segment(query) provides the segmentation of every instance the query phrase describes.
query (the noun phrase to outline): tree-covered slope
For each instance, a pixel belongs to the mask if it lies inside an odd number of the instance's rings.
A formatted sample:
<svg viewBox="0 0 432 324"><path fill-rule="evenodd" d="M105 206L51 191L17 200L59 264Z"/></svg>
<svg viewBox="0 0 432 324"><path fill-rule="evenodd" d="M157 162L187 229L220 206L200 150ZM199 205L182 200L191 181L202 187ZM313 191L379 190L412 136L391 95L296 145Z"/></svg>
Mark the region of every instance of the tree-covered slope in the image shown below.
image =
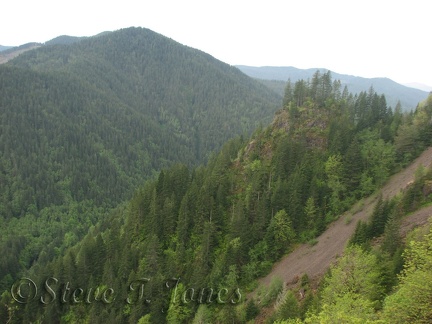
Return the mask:
<svg viewBox="0 0 432 324"><path fill-rule="evenodd" d="M62 35L57 37L56 37L44 43L46 45L69 45L80 41L88 37L80 37L64 35Z"/></svg>
<svg viewBox="0 0 432 324"><path fill-rule="evenodd" d="M83 39L71 44L44 45L26 52L0 67L0 248L3 253L0 274L0 285L7 285L42 254L47 259L51 259L66 247L73 244L111 208L131 197L133 192L149 178L153 177L162 169L179 162L192 166L204 161L228 139L240 134L249 134L261 123L267 123L282 100L239 71L201 52L184 46L146 29L132 28Z"/></svg>
<svg viewBox="0 0 432 324"><path fill-rule="evenodd" d="M270 319L280 324L297 323L386 323L430 323L432 318L432 291L431 287L432 251L431 213L432 209L432 176L431 153L431 146L410 167L394 176L375 202L374 207L366 202L368 220L359 221L347 246L340 250L340 257L329 268L319 285L310 276L304 275L296 285L290 285L295 289L281 292L275 305L274 312ZM298 291L302 292L301 296L290 298ZM334 241L326 230L327 240ZM305 251L299 251L303 257L309 253ZM400 186L405 188L401 191L397 190ZM422 226L409 232L415 226ZM339 231L345 230L339 226ZM317 255L310 257L317 259ZM407 178L412 180L407 183Z"/></svg>
<svg viewBox="0 0 432 324"><path fill-rule="evenodd" d="M188 164L196 163L193 150L187 141L180 139L172 139L172 133L157 122L149 118L123 103L114 96L95 91L75 78L51 73L42 73L20 68L1 66L0 71L0 99L2 130L0 143L2 155L1 162L4 177L9 185L9 195L3 194L3 217L22 216L31 203L39 210L50 205L62 205L68 197L76 201L91 198L98 207L105 204L113 206L125 199L144 179L160 168L168 166L168 161L182 160Z"/></svg>
<svg viewBox="0 0 432 324"><path fill-rule="evenodd" d="M288 252L299 242L310 242L355 201L379 188L393 172L417 152L399 152L400 142L412 140L423 147L430 145L429 104L412 116L388 109L384 97L372 91L355 96L340 91L340 82L332 81L330 74L316 73L311 83L300 81L286 89L284 108L277 113L272 124L265 128L259 128L249 140L238 138L226 143L219 153L212 156L206 166L192 168L179 164L160 173L157 179L147 182L130 200L92 228L83 240L61 251L52 262L44 254L24 276L33 280L40 288L49 279L57 297L42 288L37 298L24 305L16 305L10 292L4 293L1 300L13 310L3 307L0 311L14 320L27 322L42 318L50 322L73 322L84 319L90 322L134 323L139 321L159 323L222 322L246 322L256 315L256 304L243 302L245 295L255 287L257 278L267 273L275 261ZM75 303L72 291L82 289L88 292L91 287L89 303ZM270 304L276 290L269 289L260 295L261 305ZM414 121L418 132L415 136L403 139L400 129L409 129ZM61 289L67 281L72 285L63 302ZM98 294L106 292L106 303L93 294L98 286ZM46 307L37 307L41 296L47 303Z"/></svg>
<svg viewBox="0 0 432 324"><path fill-rule="evenodd" d="M38 50L25 53L9 64L16 66L26 67L39 71L62 72L76 76L90 87L117 97L122 102L151 118L170 130L174 136L184 138L189 141L194 150L194 158L199 160L206 156L208 152L218 147L234 134L248 133L262 122L269 122L273 113L280 104L278 97L257 82L246 77L237 69L215 59L209 55L194 49L181 45L170 39L146 29L138 28L130 28L82 40L77 43L69 45L46 46Z"/></svg>
<svg viewBox="0 0 432 324"><path fill-rule="evenodd" d="M372 86L378 93L382 93L386 96L388 104L394 108L399 101L403 110L407 111L414 110L418 103L426 99L429 92L402 85L387 78L367 78L342 74L332 72L333 77L341 81L342 86L347 86L349 91L353 93L359 93L368 89ZM312 78L317 69L300 69L292 67L265 67L237 66L241 71L250 76L258 79L278 93L283 93L285 84L289 78L292 83L302 79L306 80ZM318 69L323 73L326 69Z"/></svg>
<svg viewBox="0 0 432 324"><path fill-rule="evenodd" d="M39 47L43 45L39 43L28 43L23 45L15 47L9 47L4 50L0 51L0 64L6 63L7 62L12 59L25 52Z"/></svg>
<svg viewBox="0 0 432 324"><path fill-rule="evenodd" d="M234 135L249 133L261 123L268 121L278 105L279 99L257 83L241 74L238 70L212 58L206 54L184 46L148 30L132 28L86 39L74 44L46 46L25 53L0 69L1 108L3 131L0 144L3 148L3 164L12 164L12 156L19 161L14 166L19 179L44 178L44 184L30 180L37 198L30 194L26 196L39 207L61 202L62 198L53 199L56 186L64 182L75 199L94 199L99 205L103 197L113 205L121 200L145 178L175 161L191 165L205 160L210 152ZM36 175L40 172L57 173L56 177ZM28 202L18 204L24 212L28 206ZM45 166L38 169L32 163ZM46 193L47 186L52 190Z"/></svg>

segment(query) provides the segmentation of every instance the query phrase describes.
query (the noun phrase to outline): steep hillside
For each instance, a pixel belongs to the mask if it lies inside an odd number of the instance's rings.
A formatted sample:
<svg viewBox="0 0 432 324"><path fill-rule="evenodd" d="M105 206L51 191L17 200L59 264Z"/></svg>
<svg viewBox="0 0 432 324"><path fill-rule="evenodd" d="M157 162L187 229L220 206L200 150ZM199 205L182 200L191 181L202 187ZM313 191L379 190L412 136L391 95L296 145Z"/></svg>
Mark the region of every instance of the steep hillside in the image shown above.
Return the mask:
<svg viewBox="0 0 432 324"><path fill-rule="evenodd" d="M430 230L432 223L432 147L429 147L408 167L391 177L384 187L374 195L363 200L342 216L318 237L313 245L305 244L297 247L274 266L270 274L260 280L259 294L248 296L258 304L265 300L265 292L274 291L275 282L279 282L279 294L275 302L271 306L262 308L259 316L255 319L255 323L266 323L277 320L282 324L289 323L295 318L297 323L333 323L337 322L358 323L362 322L375 323L413 322L428 323L431 315L431 291L429 287L430 279L430 266L432 259L432 238ZM417 250L426 247L421 253ZM410 294L412 298L404 298Z"/></svg>
<svg viewBox="0 0 432 324"><path fill-rule="evenodd" d="M414 110L418 103L426 99L428 95L428 91L424 91L399 84L387 78L366 78L355 76L341 74L332 72L333 77L341 81L342 86L347 86L349 91L353 93L359 93L363 91L367 91L371 86L379 93L383 93L386 97L388 104L394 108L400 100L402 108L407 111ZM322 72L327 71L324 69L299 69L292 67L261 67L243 66L239 65L238 67L241 71L250 76L257 79L262 79L263 83L282 95L284 91L285 82L289 79L294 83L301 79L308 80L313 78L313 74L318 70Z"/></svg>
<svg viewBox="0 0 432 324"><path fill-rule="evenodd" d="M132 28L88 39L69 45L44 46L21 55L0 70L2 119L5 130L0 142L4 153L2 161L6 171L12 165L24 184L17 185L26 199L19 204L21 211L15 211L13 215L22 214L32 201L40 209L65 198L50 199L58 195L56 187L65 186L74 199L93 199L99 205L103 197L113 205L123 200L142 180L174 162L181 162L192 165L205 160L211 152L235 135L249 133L261 123L267 122L279 104L279 98L238 71L204 53L185 47L148 30ZM44 165L43 172L57 175L38 176L28 170L37 170L34 165ZM43 185L28 178L45 178ZM28 186L32 187L34 194L27 193Z"/></svg>
<svg viewBox="0 0 432 324"><path fill-rule="evenodd" d="M0 249L4 251L0 276L0 285L6 285L43 253L49 261L68 246L76 243L90 227L106 215L107 211L132 196L133 192L148 179L154 177L162 169L179 162L192 166L204 161L229 138L244 134L248 136L260 123L268 123L275 110L280 106L281 98L237 70L201 52L184 46L146 29L132 28L85 39L71 44L41 45L0 66Z"/></svg>
<svg viewBox="0 0 432 324"><path fill-rule="evenodd" d="M116 96L124 103L143 113L148 114L173 132L176 136L185 137L191 141L190 145L196 148L197 155L200 159L208 152L218 147L214 142L223 143L232 135L249 132L262 122L269 122L272 114L280 103L280 99L258 83L246 77L236 69L225 64L200 51L183 46L167 38L148 30L139 28L131 28L90 38L69 46L46 46L36 51L28 52L14 60L11 65L25 67L38 71L62 72L73 75L99 91Z"/></svg>
<svg viewBox="0 0 432 324"><path fill-rule="evenodd" d="M267 274L275 262L300 243L311 242L361 197L365 197L384 184L392 173L410 158L407 151L400 155L395 145L403 138L399 130L410 126L412 116L392 112L385 104L385 98L373 92L357 97L339 92L340 86L327 74L318 76L312 85L300 80L285 95L286 106L277 113L271 126L258 129L248 141L238 138L229 142L203 166L192 169L180 164L161 172L157 179L147 182L128 203L121 206L91 229L83 240L57 251L58 257L51 261L46 250L38 256L33 267L22 275L43 286L48 277L60 278L54 289L61 289L64 280L74 284L71 289L98 287L107 293L116 292L116 298L108 300L110 307L101 308L101 303L90 303L84 307L73 305L72 295L67 295L68 301L53 300L45 307L38 307L37 300L31 300L12 313L0 307L0 312L19 322L29 322L43 318L49 322L86 320L90 322L132 323L149 321L157 323L220 322L246 322L256 315L252 305L242 303L246 294L254 289L257 279ZM414 116L418 134L410 139L422 146L430 145L430 137L425 135L430 129L428 122L429 106L425 105L424 111ZM11 258L21 241L16 240L4 253ZM3 304L10 305L14 297L7 291L2 297ZM3 283L13 284L5 278Z"/></svg>
<svg viewBox="0 0 432 324"><path fill-rule="evenodd" d="M378 199L380 192L385 199L391 199L397 194L406 189L414 180L416 171L421 165L429 169L432 165L432 148L428 148L411 164L405 169L392 176L382 189L374 195L363 200L345 213L325 231L317 238L317 242L312 246L308 244L304 244L298 247L291 253L276 263L270 273L260 280L260 284L268 286L274 277L279 277L286 283L292 283L297 281L302 275L307 274L309 278L314 279L322 277L327 270L331 263L341 256L349 240L353 234L359 220L366 221L370 218ZM422 224L430 215L431 208L428 207L410 216L412 223ZM404 223L404 233L410 226L410 219L406 219Z"/></svg>

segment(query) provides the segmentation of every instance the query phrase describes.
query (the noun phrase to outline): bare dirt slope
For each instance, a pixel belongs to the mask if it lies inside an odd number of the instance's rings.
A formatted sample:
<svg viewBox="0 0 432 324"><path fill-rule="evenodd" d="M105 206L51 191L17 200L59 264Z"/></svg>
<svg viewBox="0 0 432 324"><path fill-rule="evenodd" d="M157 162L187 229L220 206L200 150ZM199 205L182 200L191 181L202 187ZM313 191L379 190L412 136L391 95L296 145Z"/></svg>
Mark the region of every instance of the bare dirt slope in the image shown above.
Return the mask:
<svg viewBox="0 0 432 324"><path fill-rule="evenodd" d="M331 263L335 261L337 257L342 254L347 243L354 231L358 220L367 220L373 210L378 194L364 200L363 204L358 204L349 211L340 217L317 239L318 243L313 246L306 244L299 246L291 253L283 258L273 266L272 270L266 277L259 279L259 285L264 285L268 286L272 278L276 276L280 278L287 284L293 283L305 273L311 278L323 275ZM387 183L381 190L384 199L392 197L405 188L414 178L415 171L421 164L426 167L432 165L432 147L425 151L410 165L405 169L391 177ZM420 224L425 223L427 218L432 212L432 207L428 207L418 211L404 220L402 227L409 228L416 224ZM350 223L347 219L351 219Z"/></svg>
<svg viewBox="0 0 432 324"><path fill-rule="evenodd" d="M432 216L432 205L420 209L411 214L404 219L402 220L400 228L400 233L404 238L408 232L414 228L420 226L426 225L431 218Z"/></svg>
<svg viewBox="0 0 432 324"><path fill-rule="evenodd" d="M30 50L37 48L41 46L40 44L34 44L34 45L24 48L18 48L15 50L9 50L5 53L0 52L0 64L3 64L14 58L23 53Z"/></svg>

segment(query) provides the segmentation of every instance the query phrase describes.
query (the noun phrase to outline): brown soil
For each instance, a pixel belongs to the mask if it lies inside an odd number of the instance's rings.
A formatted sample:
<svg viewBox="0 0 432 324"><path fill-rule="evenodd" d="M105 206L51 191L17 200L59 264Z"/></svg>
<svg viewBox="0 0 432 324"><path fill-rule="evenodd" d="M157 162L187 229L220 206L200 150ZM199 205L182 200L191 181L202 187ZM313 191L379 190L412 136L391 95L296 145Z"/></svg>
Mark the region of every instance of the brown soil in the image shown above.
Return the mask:
<svg viewBox="0 0 432 324"><path fill-rule="evenodd" d="M312 280L322 276L331 264L342 254L349 239L352 235L359 220L366 221L371 214L377 200L378 195L376 194L355 205L351 210L342 215L333 223L329 227L325 232L318 237L315 245L304 244L299 246L291 253L287 255L274 265L270 273L266 277L259 279L259 285L269 286L272 278L276 276L280 278L289 286L296 282L305 272ZM405 169L391 177L384 187L380 191L384 199L393 197L402 190L406 188L414 179L414 175L417 168L421 164L426 167L432 165L432 147L428 149L410 165ZM427 222L427 218L432 214L432 205L416 212L403 220L400 232L405 233L414 226L423 224ZM253 297L253 293L248 297Z"/></svg>
<svg viewBox="0 0 432 324"><path fill-rule="evenodd" d="M418 210L413 213L409 215L404 219L402 221L400 228L400 233L402 237L405 237L407 233L411 230L416 227L422 226L427 224L429 220L432 216L432 205L431 205Z"/></svg>

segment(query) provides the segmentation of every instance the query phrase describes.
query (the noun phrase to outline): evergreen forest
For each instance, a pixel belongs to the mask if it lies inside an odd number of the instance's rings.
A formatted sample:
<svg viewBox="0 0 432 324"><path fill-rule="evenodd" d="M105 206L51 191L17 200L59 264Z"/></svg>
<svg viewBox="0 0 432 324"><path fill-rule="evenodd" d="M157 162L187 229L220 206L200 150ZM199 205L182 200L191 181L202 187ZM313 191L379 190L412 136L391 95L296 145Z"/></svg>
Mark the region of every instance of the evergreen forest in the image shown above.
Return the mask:
<svg viewBox="0 0 432 324"><path fill-rule="evenodd" d="M2 261L0 267L0 287L2 291L17 278L21 270L28 268L41 257L50 260L81 239L91 226L107 216L110 210L126 200L148 179L156 177L161 170L180 162L191 167L205 162L213 151L219 149L227 139L237 135L249 136L255 128L270 121L272 115L280 104L281 98L229 65L223 63L202 52L184 46L149 30L140 28L129 28L67 44L45 45L22 54L13 60L0 66L0 220Z"/></svg>
<svg viewBox="0 0 432 324"><path fill-rule="evenodd" d="M376 192L393 174L399 172L432 144L432 95L410 112L388 105L385 96L370 88L354 95L328 72L317 71L311 79L287 83L283 98L229 66L201 52L182 46L148 30L132 28L70 43L49 45L29 51L0 67L1 150L0 199L1 262L0 267L0 318L12 323L251 323L271 308L264 321L283 323L427 323L431 321L431 228L419 228L403 239L398 234L400 220L407 214L432 203L432 169L419 169L410 188L391 200L380 198L368 222L360 222L344 253L317 284L305 275L299 281L304 295L301 299L276 278L266 290L258 289L258 279L269 273L274 263L303 243L314 244L316 237L356 203Z"/></svg>

